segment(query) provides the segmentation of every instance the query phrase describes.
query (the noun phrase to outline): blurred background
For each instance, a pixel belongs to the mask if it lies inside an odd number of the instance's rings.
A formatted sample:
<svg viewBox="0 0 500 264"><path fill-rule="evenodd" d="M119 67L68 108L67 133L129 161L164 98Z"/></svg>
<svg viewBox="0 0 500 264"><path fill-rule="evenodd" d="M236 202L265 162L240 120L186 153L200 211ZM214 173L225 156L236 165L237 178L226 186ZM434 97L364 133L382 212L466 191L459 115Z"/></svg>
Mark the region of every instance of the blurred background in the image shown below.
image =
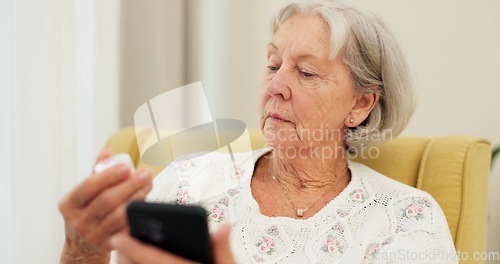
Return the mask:
<svg viewBox="0 0 500 264"><path fill-rule="evenodd" d="M57 209L58 199L89 173L98 151L112 134L122 128L133 125L133 112L147 100L174 88L202 80L213 117L241 119L251 128L258 128L259 83L266 67L265 48L270 36L269 15L279 1L273 0L232 1L228 0L42 0L0 0L0 263L57 263L64 238L63 221ZM379 15L393 31L400 43L414 74L419 101L417 110L404 135L432 136L464 134L487 138L496 146L500 144L500 84L497 80L500 70L500 0L466 0L376 0L366 1L350 1L363 10ZM494 164L490 178L489 251L500 251L500 191L500 158Z"/></svg>

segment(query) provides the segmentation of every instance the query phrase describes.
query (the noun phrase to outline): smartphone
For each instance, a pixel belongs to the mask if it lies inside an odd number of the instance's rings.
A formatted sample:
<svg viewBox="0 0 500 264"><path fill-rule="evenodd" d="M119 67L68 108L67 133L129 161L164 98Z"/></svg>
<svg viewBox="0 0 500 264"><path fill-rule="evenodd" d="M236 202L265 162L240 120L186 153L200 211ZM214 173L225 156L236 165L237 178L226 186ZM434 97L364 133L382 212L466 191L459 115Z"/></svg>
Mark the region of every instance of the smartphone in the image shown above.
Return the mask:
<svg viewBox="0 0 500 264"><path fill-rule="evenodd" d="M155 246L169 252L187 259L202 263L213 263L211 246L207 220L207 213L205 209L199 206L153 203L138 201L133 201L127 205L127 214L131 235L141 241Z"/></svg>

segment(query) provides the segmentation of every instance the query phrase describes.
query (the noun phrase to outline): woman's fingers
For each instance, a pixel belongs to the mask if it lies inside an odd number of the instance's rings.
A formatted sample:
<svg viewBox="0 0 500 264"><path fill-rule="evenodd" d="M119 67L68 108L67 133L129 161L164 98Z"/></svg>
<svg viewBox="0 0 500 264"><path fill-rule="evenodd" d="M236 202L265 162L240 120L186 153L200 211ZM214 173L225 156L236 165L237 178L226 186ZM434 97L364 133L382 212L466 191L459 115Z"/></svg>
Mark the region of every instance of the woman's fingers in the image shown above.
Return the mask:
<svg viewBox="0 0 500 264"><path fill-rule="evenodd" d="M94 173L86 179L60 200L59 209L64 217L66 229L66 240L64 252L64 256L80 255L86 257L98 256L99 263L109 259L109 240L111 236L128 228L125 209L128 201L132 199L138 199L143 200L152 187L152 179L151 172L141 170L133 174L128 165L118 164L98 173ZM111 151L105 149L100 152L96 162L100 162L112 156Z"/></svg>
<svg viewBox="0 0 500 264"><path fill-rule="evenodd" d="M111 213L101 222L94 228L94 232L91 233L87 238L88 241L98 246L107 250L111 249L109 242L111 236L123 230L127 227L126 208L126 203L117 208Z"/></svg>
<svg viewBox="0 0 500 264"><path fill-rule="evenodd" d="M105 217L99 224L96 230L95 234L99 236L102 240L98 241L99 245L109 250L111 249L108 240L110 236L120 232L124 232L129 233L128 228L128 223L126 215L126 211L127 203L123 203L117 208L112 212ZM129 200L144 200L147 194L151 189L152 184L148 184L148 185L141 189L136 192Z"/></svg>
<svg viewBox="0 0 500 264"><path fill-rule="evenodd" d="M232 253L230 245L230 240L231 224L225 224L212 236L212 240L214 259L215 263L220 264L231 264L235 263Z"/></svg>
<svg viewBox="0 0 500 264"><path fill-rule="evenodd" d="M101 173L91 175L79 185L74 189L65 197L61 201L60 208L66 206L74 208L80 208L84 207L102 191L127 179L130 175L130 168L125 165L119 164L107 169Z"/></svg>
<svg viewBox="0 0 500 264"><path fill-rule="evenodd" d="M143 199L145 195L145 188L151 184L152 179L151 172L147 170L140 170L126 180L112 187L105 189L84 208L81 211L77 219L73 222L73 226L77 231L85 240L94 245L103 248L109 248L108 241L110 236L126 226L126 217L124 208L129 200L136 196L139 199Z"/></svg>
<svg viewBox="0 0 500 264"><path fill-rule="evenodd" d="M172 254L150 245L145 244L133 238L126 234L120 233L112 237L111 242L112 248L118 251L119 255L119 260L121 264L122 260L125 263L139 263L158 264L163 263L180 264L184 264L193 263L193 262Z"/></svg>
<svg viewBox="0 0 500 264"><path fill-rule="evenodd" d="M111 188L104 190L94 199L89 203L85 212L84 219L91 221L100 221L108 214L120 205L125 203L132 198L132 196L138 192L141 192L146 186L151 184L152 178L152 173L148 170L140 170L127 180L122 182Z"/></svg>

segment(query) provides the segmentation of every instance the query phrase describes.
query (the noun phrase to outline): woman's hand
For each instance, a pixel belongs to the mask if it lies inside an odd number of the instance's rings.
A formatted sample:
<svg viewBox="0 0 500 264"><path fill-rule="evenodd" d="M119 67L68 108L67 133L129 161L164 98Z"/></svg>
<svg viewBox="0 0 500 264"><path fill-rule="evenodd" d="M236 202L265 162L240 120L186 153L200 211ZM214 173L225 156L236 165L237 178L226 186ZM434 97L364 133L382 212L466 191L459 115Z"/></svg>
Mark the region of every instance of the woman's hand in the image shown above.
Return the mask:
<svg viewBox="0 0 500 264"><path fill-rule="evenodd" d="M138 264L142 263L153 264L183 264L192 263L194 262L177 256L153 246L143 243L125 233L121 233L114 236L111 240L112 248L118 251L119 264ZM229 239L231 224L227 224L222 227L216 233L212 235L212 246L214 259L214 263L219 264L231 264L235 263L230 247Z"/></svg>
<svg viewBox="0 0 500 264"><path fill-rule="evenodd" d="M65 243L61 258L61 263L109 263L110 249L109 240L112 235L128 229L126 217L126 205L129 200L143 200L152 187L152 175L150 171L140 170L132 174L129 167L122 165L116 165L100 173L93 174L86 179L60 200L59 209L65 220ZM104 149L99 155L98 162L110 157L112 153Z"/></svg>

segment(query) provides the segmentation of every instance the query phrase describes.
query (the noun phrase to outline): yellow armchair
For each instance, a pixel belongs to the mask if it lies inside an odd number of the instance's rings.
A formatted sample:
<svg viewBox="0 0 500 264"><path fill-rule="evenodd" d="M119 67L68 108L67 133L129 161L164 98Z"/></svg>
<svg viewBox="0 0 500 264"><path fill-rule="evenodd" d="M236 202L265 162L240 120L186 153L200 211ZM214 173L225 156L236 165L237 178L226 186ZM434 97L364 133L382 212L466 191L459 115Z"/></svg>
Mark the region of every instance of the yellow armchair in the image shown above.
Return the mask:
<svg viewBox="0 0 500 264"><path fill-rule="evenodd" d="M446 137L423 138L415 137L402 137L378 146L379 154L375 151L371 153L373 158L367 157L359 157L354 160L362 163L392 178L411 186L424 190L432 195L441 206L446 217L457 251L466 252L471 258L474 252L486 252L487 204L487 187L491 158L491 150L490 143L483 139L465 136L448 136ZM126 153L130 154L137 168L150 168L156 174L164 168L146 164L142 162L137 144L135 129L127 128L113 135L106 146L115 153ZM250 135L253 149L264 147L264 141L260 131L251 131ZM481 262L469 260L459 263L481 263Z"/></svg>

